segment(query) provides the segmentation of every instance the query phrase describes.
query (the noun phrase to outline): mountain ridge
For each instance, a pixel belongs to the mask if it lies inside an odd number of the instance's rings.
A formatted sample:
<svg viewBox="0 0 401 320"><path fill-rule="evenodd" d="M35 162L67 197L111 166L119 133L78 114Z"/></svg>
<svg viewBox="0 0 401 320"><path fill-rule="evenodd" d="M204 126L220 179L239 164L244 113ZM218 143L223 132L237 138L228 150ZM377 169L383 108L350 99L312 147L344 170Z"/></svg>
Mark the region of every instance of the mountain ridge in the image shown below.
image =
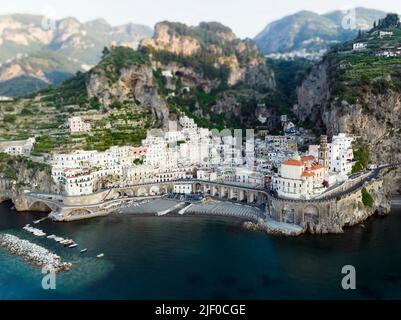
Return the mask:
<svg viewBox="0 0 401 320"><path fill-rule="evenodd" d="M0 81L6 81L23 76L43 82L54 84L51 78L47 78L46 74L56 71L66 73L66 76L71 76L77 71L87 71L100 60L103 47L111 44L128 46L133 48L137 47L142 38L152 36L152 29L143 25L130 23L113 27L103 19L95 19L84 23L73 17L68 17L55 21L51 21L40 15L18 14L0 15ZM39 65L37 59L43 60Z"/></svg>
<svg viewBox="0 0 401 320"><path fill-rule="evenodd" d="M358 6L355 10L355 29L344 29L342 26L343 19L350 13L345 13L339 10L330 12L325 14L320 14L310 11L301 11L269 23L261 32L254 37L254 40L260 50L265 54L283 54L299 56L304 56L308 53L316 53L315 58L320 57L332 44L349 40L355 37L359 29L367 29L372 27L374 21L385 16L385 12L374 9L369 9Z"/></svg>

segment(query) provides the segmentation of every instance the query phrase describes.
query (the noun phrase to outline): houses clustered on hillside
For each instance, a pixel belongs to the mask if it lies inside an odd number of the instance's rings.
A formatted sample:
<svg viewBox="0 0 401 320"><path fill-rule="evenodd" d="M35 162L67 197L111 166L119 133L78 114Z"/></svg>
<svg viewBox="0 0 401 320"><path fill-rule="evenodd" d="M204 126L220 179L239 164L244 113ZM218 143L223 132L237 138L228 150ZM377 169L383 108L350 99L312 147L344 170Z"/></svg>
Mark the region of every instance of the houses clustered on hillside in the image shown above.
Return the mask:
<svg viewBox="0 0 401 320"><path fill-rule="evenodd" d="M311 146L307 156L300 157L297 151L297 137L288 135L280 136L267 135L263 138L249 139L243 143L242 136L216 134L208 129L198 127L193 120L183 115L177 123L172 122L168 131L150 130L141 147L113 147L104 152L90 151L77 151L67 154L54 154L51 162L53 178L64 187L67 195L83 195L90 194L106 187L133 185L143 183L177 181L174 188L177 193L192 193L191 187L178 181L193 178L211 181L221 181L270 189L282 196L294 198L311 198L323 192L328 188L347 179L347 175L351 172L353 155L351 146L353 138L342 134L333 138L333 142L329 144L322 142L321 146Z"/></svg>
<svg viewBox="0 0 401 320"><path fill-rule="evenodd" d="M397 57L401 56L401 46L397 45L384 45L377 49L373 50L373 54L377 57ZM377 30L373 32L372 31L371 36L376 37L379 39L384 39L388 38L390 39L394 37L394 31L389 31ZM364 51L368 49L369 49L368 43L367 43L363 41L353 42L353 51L359 52L360 51Z"/></svg>
<svg viewBox="0 0 401 320"><path fill-rule="evenodd" d="M144 183L175 181L174 189L176 193L193 193L191 186L179 181L194 178L210 181L220 181L268 189L282 197L308 199L318 196L328 189L339 184L347 179L352 170L353 162L352 143L355 139L344 134L333 137L332 143L327 143L327 137L322 137L320 145L310 145L308 151L302 157L298 152L298 145L304 138L291 123L286 122L284 126L286 134L281 136L265 134L256 138L250 133L243 143L243 137L229 132L220 132L198 127L192 118L182 115L178 122L171 122L168 130L150 130L140 147L115 146L103 152L77 150L70 153L53 153L49 161L52 167L52 175L54 180L68 196L79 196L91 194L105 188L127 186ZM24 141L4 142L0 144L0 151L15 155L29 155L35 142L33 138ZM77 129L88 130L78 118L70 121ZM159 193L155 188L154 193Z"/></svg>

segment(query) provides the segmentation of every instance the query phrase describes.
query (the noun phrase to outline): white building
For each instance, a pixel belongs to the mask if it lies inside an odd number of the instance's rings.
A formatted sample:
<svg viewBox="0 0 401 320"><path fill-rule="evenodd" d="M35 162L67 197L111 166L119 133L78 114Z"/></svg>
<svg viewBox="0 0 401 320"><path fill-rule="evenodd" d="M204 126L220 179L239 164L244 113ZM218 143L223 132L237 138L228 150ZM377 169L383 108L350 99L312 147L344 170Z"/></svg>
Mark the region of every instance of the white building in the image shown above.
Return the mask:
<svg viewBox="0 0 401 320"><path fill-rule="evenodd" d="M380 38L389 37L393 36L393 32L391 31L379 31L379 36Z"/></svg>
<svg viewBox="0 0 401 320"><path fill-rule="evenodd" d="M69 118L68 122L71 133L87 132L91 130L91 126L89 122L89 121L84 120L80 117L78 116L73 117Z"/></svg>
<svg viewBox="0 0 401 320"><path fill-rule="evenodd" d="M93 193L95 189L94 184L102 178L108 176L115 177L115 184L124 181L123 175L127 167L133 166L134 160L138 158L138 152L137 148L129 147L113 147L103 152L77 150L71 153L65 154L53 154L51 162L52 168L52 176L55 182L64 185L66 194L69 195L84 195Z"/></svg>
<svg viewBox="0 0 401 320"><path fill-rule="evenodd" d="M29 156L36 142L35 138L30 138L26 140L10 141L0 141L0 152L6 153L10 155L17 156Z"/></svg>
<svg viewBox="0 0 401 320"><path fill-rule="evenodd" d="M197 178L198 180L209 181L215 181L217 178L217 172L215 172L209 169L199 169L201 170L197 170Z"/></svg>
<svg viewBox="0 0 401 320"><path fill-rule="evenodd" d="M284 161L279 169L279 173L274 177L271 186L272 190L276 191L279 196L281 197L297 199L309 199L323 192L324 168L317 164L312 156L301 157L297 155L292 159Z"/></svg>
<svg viewBox="0 0 401 320"><path fill-rule="evenodd" d="M181 116L179 120L180 125L184 128L189 129L197 129L197 124L193 121L195 120L186 116Z"/></svg>
<svg viewBox="0 0 401 320"><path fill-rule="evenodd" d="M354 43L353 45L353 49L354 51L358 51L363 50L367 48L367 44L365 43Z"/></svg>
<svg viewBox="0 0 401 320"><path fill-rule="evenodd" d="M331 145L329 143L329 160L330 158L329 167L329 172L339 173L344 175L348 175L352 172L353 162L353 153L352 144L354 140L354 137L348 136L342 132L337 136L333 136Z"/></svg>
<svg viewBox="0 0 401 320"><path fill-rule="evenodd" d="M192 184L174 184L174 193L181 194L191 194L192 192Z"/></svg>

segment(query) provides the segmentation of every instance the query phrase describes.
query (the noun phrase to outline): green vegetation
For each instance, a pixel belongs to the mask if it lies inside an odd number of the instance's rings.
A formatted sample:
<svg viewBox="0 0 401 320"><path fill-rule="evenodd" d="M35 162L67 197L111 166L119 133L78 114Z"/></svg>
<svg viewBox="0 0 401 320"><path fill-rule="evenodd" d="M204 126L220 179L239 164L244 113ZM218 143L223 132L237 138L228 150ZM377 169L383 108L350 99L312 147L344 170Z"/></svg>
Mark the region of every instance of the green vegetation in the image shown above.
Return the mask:
<svg viewBox="0 0 401 320"><path fill-rule="evenodd" d="M12 124L16 122L16 115L12 114L5 114L4 117L4 122L6 123L10 123Z"/></svg>
<svg viewBox="0 0 401 320"><path fill-rule="evenodd" d="M390 14L387 17L379 21L371 31L364 33L360 32L359 36L356 40L347 42L337 46L329 52L325 58L329 63L330 67L330 77L333 84L332 89L332 95L350 103L359 103L364 104L364 97L369 90L376 95L384 94L391 90L401 92L401 83L400 79L401 71L401 55L387 56L378 56L382 52L393 52L399 49L401 41L401 30L399 21L397 16ZM364 50L357 51L353 50L353 44L357 42L365 43L368 47ZM391 34L380 37L379 31L393 32Z"/></svg>
<svg viewBox="0 0 401 320"><path fill-rule="evenodd" d="M111 51L106 53L100 63L95 67L94 72L99 72L97 71L103 70L106 76L111 83L115 83L121 75L120 73L124 68L128 68L134 65L140 66L141 65L149 65L150 63L149 57L143 52L134 50L128 47L116 47L111 49Z"/></svg>
<svg viewBox="0 0 401 320"><path fill-rule="evenodd" d="M368 167L370 156L370 147L360 139L356 139L358 140L354 141L352 146L353 148L354 157L354 161L356 161L352 169L352 174L357 173L364 170Z"/></svg>
<svg viewBox="0 0 401 320"><path fill-rule="evenodd" d="M38 93L43 96L42 99L43 102L48 102L52 106L78 105L83 106L88 103L86 87L87 74L81 72L77 72L75 76L67 80L59 87L51 87Z"/></svg>
<svg viewBox="0 0 401 320"><path fill-rule="evenodd" d="M34 171L49 171L50 169L49 165L42 163L38 163L31 160L25 157L21 156L12 156L4 153L0 153L0 175L4 178L17 181L18 177L18 173L24 168Z"/></svg>
<svg viewBox="0 0 401 320"><path fill-rule="evenodd" d="M364 205L372 208L374 204L374 200L371 195L367 190L368 189L364 188L362 190L362 201Z"/></svg>
<svg viewBox="0 0 401 320"><path fill-rule="evenodd" d="M43 135L39 137L38 137L32 153L34 154L49 153L56 147L61 145L64 139L60 139L60 137L55 137L47 135Z"/></svg>
<svg viewBox="0 0 401 320"><path fill-rule="evenodd" d="M271 67L275 73L275 77L277 88L277 95L276 99L279 110L281 114L286 114L290 113L291 107L297 102L296 89L301 83L302 79L307 73L313 65L312 61L302 58L298 58L293 60L287 60L267 59L267 65Z"/></svg>
<svg viewBox="0 0 401 320"><path fill-rule="evenodd" d="M215 65L219 55L205 51L200 51L200 53L190 56L186 56L180 55L166 51L160 50L156 50L150 47L147 47L143 49L144 54L151 54L155 60L160 61L162 64L167 65L172 62L176 62L185 67L190 67L194 69L194 71L201 74L206 78L210 80L219 79L220 82L226 85L229 74L229 68L224 64Z"/></svg>

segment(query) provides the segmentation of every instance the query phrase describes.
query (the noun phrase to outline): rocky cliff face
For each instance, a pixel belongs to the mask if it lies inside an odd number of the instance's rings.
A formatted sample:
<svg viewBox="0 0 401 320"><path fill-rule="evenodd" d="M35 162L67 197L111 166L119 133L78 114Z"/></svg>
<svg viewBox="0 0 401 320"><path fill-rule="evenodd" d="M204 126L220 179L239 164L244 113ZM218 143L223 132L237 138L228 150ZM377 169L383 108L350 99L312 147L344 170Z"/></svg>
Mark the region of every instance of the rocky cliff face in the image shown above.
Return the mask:
<svg viewBox="0 0 401 320"><path fill-rule="evenodd" d="M58 193L62 191L55 183L51 175L51 170L50 166L32 161L22 157L14 157L3 154L2 153L1 158L0 187L0 202L11 199L15 205L24 208L22 204L25 201L23 195L26 190L44 193Z"/></svg>
<svg viewBox="0 0 401 320"><path fill-rule="evenodd" d="M266 66L266 61L254 44L247 40L241 40L228 28L216 22L202 23L194 27L178 23L162 22L156 24L153 39L144 39L141 43L141 49L149 54L154 69L161 73L168 71L171 74L168 85L164 85L160 90L175 97L167 101L183 111L189 112L195 116L217 122L223 126L229 126L228 122L241 124L257 122L257 105L265 103L268 96L272 95L275 89L275 80L273 71ZM184 96L182 89L189 86L190 91L186 90ZM221 122L223 117L231 119ZM267 109L273 107L267 105Z"/></svg>
<svg viewBox="0 0 401 320"><path fill-rule="evenodd" d="M297 89L298 104L294 108L294 112L300 121L308 120L321 130L326 131L329 136L335 135L341 132L352 134L359 136L371 146L371 162L386 163L401 161L401 145L400 141L401 129L401 94L391 89L379 93L375 92L371 86L365 86L362 97L352 103L340 98L333 93L333 82L330 76L330 69L333 67L328 59L315 66ZM400 183L400 176L398 175L394 178Z"/></svg>
<svg viewBox="0 0 401 320"><path fill-rule="evenodd" d="M124 66L117 70L113 70L114 74L113 79L110 78L110 70L102 65L100 65L89 72L86 88L90 99L96 97L102 105L109 107L115 102L131 101L138 104L142 107L151 111L156 121L156 126L166 125L169 117L169 111L164 100L159 96L153 73L153 69L149 63L138 63Z"/></svg>
<svg viewBox="0 0 401 320"><path fill-rule="evenodd" d="M157 50L162 50L177 54L178 55L185 55L190 56L195 54L201 50L201 46L198 40L190 36L180 35L172 31L168 24L163 23L159 23L155 25L154 36L152 39L147 38L143 40L141 44L143 46L150 46Z"/></svg>

